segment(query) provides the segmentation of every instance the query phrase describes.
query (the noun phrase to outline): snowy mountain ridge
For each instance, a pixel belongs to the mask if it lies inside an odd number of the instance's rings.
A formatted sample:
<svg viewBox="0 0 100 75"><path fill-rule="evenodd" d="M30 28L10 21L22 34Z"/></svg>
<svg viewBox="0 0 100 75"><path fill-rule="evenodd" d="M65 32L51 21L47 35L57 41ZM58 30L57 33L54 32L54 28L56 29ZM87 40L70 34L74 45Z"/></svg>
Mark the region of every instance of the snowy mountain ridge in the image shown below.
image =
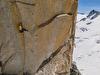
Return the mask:
<svg viewBox="0 0 100 75"><path fill-rule="evenodd" d="M76 47L74 49L74 53L73 57L74 57L73 59L76 63L79 69L82 74L83 75L99 75L100 69L100 12L95 10L91 10L89 14L80 14L79 12L77 19L76 29L75 40Z"/></svg>
<svg viewBox="0 0 100 75"><path fill-rule="evenodd" d="M78 13L78 20L82 21L86 21L84 20L88 19L92 20L98 17L99 15L100 17L100 11L92 10L92 12L91 10L87 16L85 13ZM81 19L79 19L79 14L81 17ZM84 17L83 18L83 16L84 16Z"/></svg>

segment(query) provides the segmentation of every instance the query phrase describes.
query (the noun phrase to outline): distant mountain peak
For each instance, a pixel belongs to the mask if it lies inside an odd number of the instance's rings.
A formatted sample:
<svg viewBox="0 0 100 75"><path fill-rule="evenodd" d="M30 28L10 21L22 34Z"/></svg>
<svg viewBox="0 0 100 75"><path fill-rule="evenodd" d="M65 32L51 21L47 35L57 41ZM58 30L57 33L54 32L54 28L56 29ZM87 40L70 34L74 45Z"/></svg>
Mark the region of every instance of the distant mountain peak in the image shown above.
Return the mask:
<svg viewBox="0 0 100 75"><path fill-rule="evenodd" d="M100 15L100 11L93 10L91 11L90 11L87 17L88 18L92 19L91 20L99 16Z"/></svg>
<svg viewBox="0 0 100 75"><path fill-rule="evenodd" d="M91 20L96 19L99 15L100 17L100 11L94 10L94 9L90 11L89 14L82 13L78 12L78 14L80 17L79 21L78 22L82 21L86 21L87 19ZM89 24L89 23L88 22L88 24Z"/></svg>
<svg viewBox="0 0 100 75"><path fill-rule="evenodd" d="M92 13L96 13L100 11L98 11L93 9L94 10L89 11Z"/></svg>

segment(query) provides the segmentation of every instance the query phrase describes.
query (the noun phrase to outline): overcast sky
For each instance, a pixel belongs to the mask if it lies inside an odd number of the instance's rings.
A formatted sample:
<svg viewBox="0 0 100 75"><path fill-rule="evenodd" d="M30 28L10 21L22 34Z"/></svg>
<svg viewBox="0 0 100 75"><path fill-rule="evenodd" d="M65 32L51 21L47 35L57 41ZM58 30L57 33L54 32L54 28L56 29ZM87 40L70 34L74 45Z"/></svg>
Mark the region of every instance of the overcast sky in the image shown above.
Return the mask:
<svg viewBox="0 0 100 75"><path fill-rule="evenodd" d="M78 8L79 12L89 12L91 10L96 9L94 10L99 10L100 12L100 0L79 0L79 3Z"/></svg>

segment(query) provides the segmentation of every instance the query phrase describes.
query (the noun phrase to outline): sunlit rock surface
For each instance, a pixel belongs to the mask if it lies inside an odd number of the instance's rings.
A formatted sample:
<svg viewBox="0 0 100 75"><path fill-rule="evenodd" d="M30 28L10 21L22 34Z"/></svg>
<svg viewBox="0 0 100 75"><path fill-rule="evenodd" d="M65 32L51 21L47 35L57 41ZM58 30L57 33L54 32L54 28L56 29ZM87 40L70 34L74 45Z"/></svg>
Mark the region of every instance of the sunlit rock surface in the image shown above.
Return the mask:
<svg viewBox="0 0 100 75"><path fill-rule="evenodd" d="M10 74L23 75L23 74L28 75L70 75L70 70L72 59L73 45L74 47L73 40L74 42L75 23L76 14L77 10L77 0L0 0L0 73L6 74Z"/></svg>

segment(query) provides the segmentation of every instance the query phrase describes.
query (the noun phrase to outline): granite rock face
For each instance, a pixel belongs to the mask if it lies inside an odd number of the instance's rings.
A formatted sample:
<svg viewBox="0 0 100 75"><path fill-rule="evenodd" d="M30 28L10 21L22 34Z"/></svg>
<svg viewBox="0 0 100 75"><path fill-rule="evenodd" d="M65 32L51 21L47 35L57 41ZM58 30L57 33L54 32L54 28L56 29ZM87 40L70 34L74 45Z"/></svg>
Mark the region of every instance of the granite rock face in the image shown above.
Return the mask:
<svg viewBox="0 0 100 75"><path fill-rule="evenodd" d="M0 73L6 75L6 74L17 75L70 75L70 71L72 60L72 55L74 43L75 21L77 9L77 0L0 0Z"/></svg>

